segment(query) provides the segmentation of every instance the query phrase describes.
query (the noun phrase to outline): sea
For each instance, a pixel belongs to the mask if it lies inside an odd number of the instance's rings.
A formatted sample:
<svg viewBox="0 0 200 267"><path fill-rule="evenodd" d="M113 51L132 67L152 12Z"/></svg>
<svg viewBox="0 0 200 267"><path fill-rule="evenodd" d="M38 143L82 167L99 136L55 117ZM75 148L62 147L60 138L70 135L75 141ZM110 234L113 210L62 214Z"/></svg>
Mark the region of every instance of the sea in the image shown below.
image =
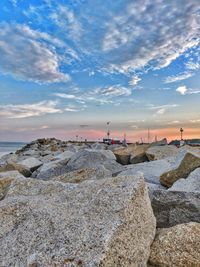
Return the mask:
<svg viewBox="0 0 200 267"><path fill-rule="evenodd" d="M22 148L25 144L26 143L18 142L0 142L0 158L4 155L9 153L14 152L19 149Z"/></svg>

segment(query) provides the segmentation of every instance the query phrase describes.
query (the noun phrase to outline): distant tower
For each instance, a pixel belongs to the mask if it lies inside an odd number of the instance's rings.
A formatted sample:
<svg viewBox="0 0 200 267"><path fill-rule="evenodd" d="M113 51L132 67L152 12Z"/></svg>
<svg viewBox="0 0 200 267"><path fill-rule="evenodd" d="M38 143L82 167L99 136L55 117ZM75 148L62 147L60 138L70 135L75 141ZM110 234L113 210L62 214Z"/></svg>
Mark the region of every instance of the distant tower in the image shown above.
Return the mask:
<svg viewBox="0 0 200 267"><path fill-rule="evenodd" d="M184 129L182 128L180 128L181 140L183 140L183 135Z"/></svg>
<svg viewBox="0 0 200 267"><path fill-rule="evenodd" d="M110 122L107 122L107 128L108 126L107 131L107 137L109 140L110 136L110 129L109 128Z"/></svg>

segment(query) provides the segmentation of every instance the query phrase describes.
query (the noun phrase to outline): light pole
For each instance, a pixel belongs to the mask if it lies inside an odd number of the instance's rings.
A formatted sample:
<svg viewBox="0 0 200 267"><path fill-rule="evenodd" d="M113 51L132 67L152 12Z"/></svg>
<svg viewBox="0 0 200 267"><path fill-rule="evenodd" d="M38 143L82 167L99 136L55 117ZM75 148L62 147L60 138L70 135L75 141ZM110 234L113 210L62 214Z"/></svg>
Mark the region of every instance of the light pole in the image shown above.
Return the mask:
<svg viewBox="0 0 200 267"><path fill-rule="evenodd" d="M110 122L107 122L107 128L108 126L107 133L107 137L109 140L110 136L110 132L109 128Z"/></svg>
<svg viewBox="0 0 200 267"><path fill-rule="evenodd" d="M182 142L183 138L183 132L184 132L183 128L180 128L181 140Z"/></svg>

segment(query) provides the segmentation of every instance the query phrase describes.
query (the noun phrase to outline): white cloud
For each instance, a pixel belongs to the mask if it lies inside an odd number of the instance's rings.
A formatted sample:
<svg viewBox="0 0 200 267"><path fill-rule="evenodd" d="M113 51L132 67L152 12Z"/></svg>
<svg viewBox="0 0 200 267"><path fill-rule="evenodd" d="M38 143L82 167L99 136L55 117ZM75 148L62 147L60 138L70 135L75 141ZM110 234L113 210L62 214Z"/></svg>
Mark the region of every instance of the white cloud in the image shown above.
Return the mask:
<svg viewBox="0 0 200 267"><path fill-rule="evenodd" d="M118 86L112 86L105 88L100 88L96 90L96 94L97 93L104 96L116 96L114 97L121 96L127 96L131 95L132 91L130 88L127 88L122 86L116 85Z"/></svg>
<svg viewBox="0 0 200 267"><path fill-rule="evenodd" d="M185 95L188 90L186 86L181 86L177 88L176 91L182 95Z"/></svg>
<svg viewBox="0 0 200 267"><path fill-rule="evenodd" d="M147 108L151 110L159 110L166 109L175 108L179 106L178 104L168 104L164 105L160 105L158 106L152 105L148 105Z"/></svg>
<svg viewBox="0 0 200 267"><path fill-rule="evenodd" d="M163 115L166 111L166 109L164 108L160 109L156 112L156 114L161 115Z"/></svg>
<svg viewBox="0 0 200 267"><path fill-rule="evenodd" d="M11 105L13 104L7 105L0 105L0 116L13 119L18 119L30 117L41 116L47 114L61 113L62 112L60 109L56 108L57 102L55 101L42 101L37 103L31 104Z"/></svg>
<svg viewBox="0 0 200 267"><path fill-rule="evenodd" d="M190 72L189 73L185 73L177 75L169 76L163 81L166 83L172 83L184 80L189 78L193 76L194 74Z"/></svg>
<svg viewBox="0 0 200 267"><path fill-rule="evenodd" d="M53 44L59 43L58 39L53 39L52 37L52 45L45 44L44 40L50 42L51 37L47 34L32 30L28 26L20 25L15 26L6 24L1 24L0 41L0 52L1 56L0 67L0 71L6 74L11 74L19 79L28 80L41 83L56 82L65 82L70 79L69 75L63 73L59 71L60 62L60 58L52 47Z"/></svg>
<svg viewBox="0 0 200 267"><path fill-rule="evenodd" d="M129 85L133 86L137 85L140 80L141 82L141 78L136 75L134 75L131 80L130 79Z"/></svg>
<svg viewBox="0 0 200 267"><path fill-rule="evenodd" d="M59 26L62 31L69 37L75 41L79 41L82 35L83 30L81 25L74 13L73 10L69 9L68 7L63 5L59 5L56 11L51 14L50 18L55 22L57 26Z"/></svg>
<svg viewBox="0 0 200 267"><path fill-rule="evenodd" d="M158 0L153 1L145 0L141 6L141 1L137 0L128 4L125 10L122 8L120 12L107 22L107 29L102 44L102 50L107 54L111 54L113 60L110 60L110 70L112 71L116 70L125 73L151 65L154 69L158 69L166 67L172 62L189 49L199 45L199 33L200 33L198 12L199 6L199 1L197 0L185 1L172 1Z"/></svg>
<svg viewBox="0 0 200 267"><path fill-rule="evenodd" d="M200 119L196 119L194 120L190 120L191 123L200 123Z"/></svg>
<svg viewBox="0 0 200 267"><path fill-rule="evenodd" d="M71 94L59 93L54 93L56 94L52 94L54 95L61 98L68 99L78 99L80 98L76 96Z"/></svg>

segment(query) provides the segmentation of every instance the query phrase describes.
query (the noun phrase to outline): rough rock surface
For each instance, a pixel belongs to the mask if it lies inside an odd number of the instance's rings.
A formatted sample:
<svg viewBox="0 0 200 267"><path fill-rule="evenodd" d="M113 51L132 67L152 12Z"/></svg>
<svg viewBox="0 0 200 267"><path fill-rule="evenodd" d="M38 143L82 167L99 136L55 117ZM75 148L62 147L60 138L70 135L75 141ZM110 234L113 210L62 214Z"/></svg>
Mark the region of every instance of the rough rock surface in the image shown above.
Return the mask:
<svg viewBox="0 0 200 267"><path fill-rule="evenodd" d="M150 195L152 207L156 218L157 223L157 227L162 228L174 226L174 225L183 223L187 223L191 221L198 222L200 223L200 193L196 192L181 192L165 190L158 190L154 189Z"/></svg>
<svg viewBox="0 0 200 267"><path fill-rule="evenodd" d="M55 156L55 159L58 160L66 160L66 161L70 160L75 153L71 151L67 151L69 150L66 151Z"/></svg>
<svg viewBox="0 0 200 267"><path fill-rule="evenodd" d="M155 160L159 160L164 159L170 157L176 157L178 155L179 151L180 150L176 147L174 146L170 146L166 145L168 146L155 146L151 147L146 150L146 155L148 159L148 160L152 161Z"/></svg>
<svg viewBox="0 0 200 267"><path fill-rule="evenodd" d="M198 168L191 172L190 174L186 179L182 178L180 179L171 186L168 190L172 191L176 191L193 192L200 192L200 168Z"/></svg>
<svg viewBox="0 0 200 267"><path fill-rule="evenodd" d="M23 176L28 177L30 177L32 173L30 170L30 169L23 165L13 162L7 162L9 163L5 163L1 165L0 166L0 172L15 171L16 171L20 172Z"/></svg>
<svg viewBox="0 0 200 267"><path fill-rule="evenodd" d="M149 145L153 147L154 146L164 146L168 144L167 139L165 138L159 141L153 142Z"/></svg>
<svg viewBox="0 0 200 267"><path fill-rule="evenodd" d="M143 177L134 177L118 177L93 181L86 181L77 185L73 184L66 184L49 181L41 181L33 179L24 179L24 181L14 180L11 184L7 193L2 201L0 201L0 235L1 239L0 246L0 251L1 267L15 266L60 267L95 267L99 266L104 267L114 267L121 266L126 267L145 266L150 254L150 246L154 238L155 230L155 219L151 207Z"/></svg>
<svg viewBox="0 0 200 267"><path fill-rule="evenodd" d="M149 145L140 145L132 144L127 147L119 148L113 150L114 153L117 159L117 160L120 164L127 165L131 163L133 164L136 163L143 162L148 160L146 157L145 152Z"/></svg>
<svg viewBox="0 0 200 267"><path fill-rule="evenodd" d="M196 153L190 152L183 153L183 155L180 155L180 157L177 162L176 166L174 166L171 170L164 173L160 176L160 180L161 184L168 187L172 186L174 182L181 178L185 178L194 170L199 167L200 167L200 155Z"/></svg>
<svg viewBox="0 0 200 267"><path fill-rule="evenodd" d="M105 154L101 152L101 150L96 151L92 150L81 150L73 156L67 164L68 171L71 171L85 168L96 169L102 168L102 166L106 167L104 168L114 173L119 171L123 169L122 168L120 164L119 164L114 160L109 160L107 155L103 155Z"/></svg>
<svg viewBox="0 0 200 267"><path fill-rule="evenodd" d="M24 166L32 172L33 172L40 167L43 163L39 160L33 157L28 157L28 158L17 163Z"/></svg>
<svg viewBox="0 0 200 267"><path fill-rule="evenodd" d="M17 178L15 179L20 178L24 178L24 176L20 173L17 171L8 171L6 172L0 172L0 179L5 178Z"/></svg>
<svg viewBox="0 0 200 267"><path fill-rule="evenodd" d="M130 157L130 164L135 164L148 161L148 159L146 155L146 150L148 149L149 145L138 145L131 154Z"/></svg>
<svg viewBox="0 0 200 267"><path fill-rule="evenodd" d="M129 165L126 168L126 169L119 174L120 176L127 175L133 175L138 172L142 172L144 176L145 181L149 183L158 184L160 184L160 182L159 178L162 173L165 172L171 168L171 163L170 159L168 160L162 160L147 162L137 164Z"/></svg>
<svg viewBox="0 0 200 267"><path fill-rule="evenodd" d="M74 171L58 176L52 178L51 180L56 181L67 183L78 183L82 182L86 180L92 180L101 179L107 177L111 177L112 175L112 173L104 168L102 167L103 168L95 169L82 169Z"/></svg>
<svg viewBox="0 0 200 267"><path fill-rule="evenodd" d="M149 261L153 266L162 267L200 267L200 224L192 222L187 224L182 224L166 229L158 229L156 237L151 247L151 252Z"/></svg>

